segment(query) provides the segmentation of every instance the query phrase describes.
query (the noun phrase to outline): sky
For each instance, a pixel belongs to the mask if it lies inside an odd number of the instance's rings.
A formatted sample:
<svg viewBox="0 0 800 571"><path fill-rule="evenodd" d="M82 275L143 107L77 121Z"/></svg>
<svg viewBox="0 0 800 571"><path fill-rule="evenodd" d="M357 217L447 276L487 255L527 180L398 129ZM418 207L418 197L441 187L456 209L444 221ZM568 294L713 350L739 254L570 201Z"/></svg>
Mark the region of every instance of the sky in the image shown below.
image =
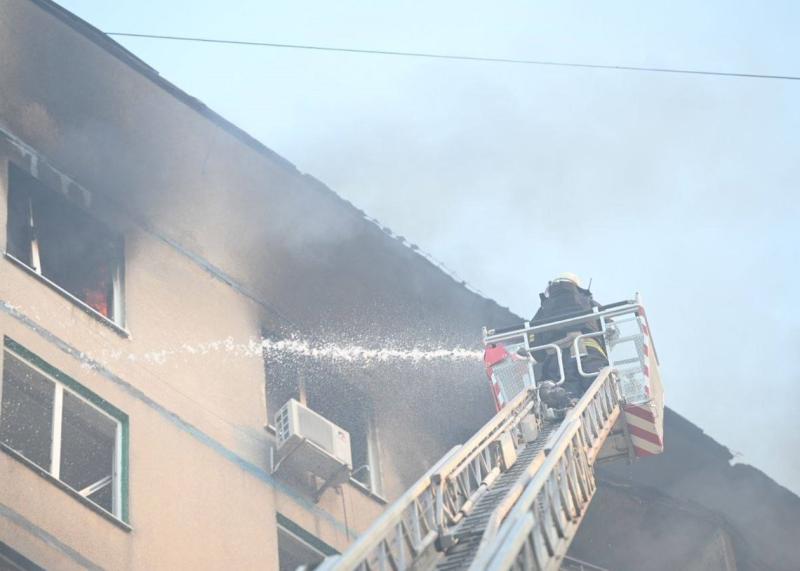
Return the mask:
<svg viewBox="0 0 800 571"><path fill-rule="evenodd" d="M800 494L800 366L796 363L800 341L800 313L795 287L800 284L800 82L469 62L118 38L119 42L168 79L445 264L475 288L525 317L533 314L546 281L564 270L584 276L601 302L616 301L642 292L660 359L668 404L733 451L736 460L759 467L780 483ZM790 1L526 2L389 2L121 0L61 0L60 4L105 32L128 32L463 55L800 76L800 3Z"/></svg>

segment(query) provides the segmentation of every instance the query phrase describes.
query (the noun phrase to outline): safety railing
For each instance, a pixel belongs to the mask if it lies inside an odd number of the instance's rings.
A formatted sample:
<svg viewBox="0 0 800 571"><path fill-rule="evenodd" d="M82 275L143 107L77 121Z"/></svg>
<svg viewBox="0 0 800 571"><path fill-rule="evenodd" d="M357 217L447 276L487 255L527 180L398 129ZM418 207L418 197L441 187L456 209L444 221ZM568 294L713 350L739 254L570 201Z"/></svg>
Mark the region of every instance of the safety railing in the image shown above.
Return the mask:
<svg viewBox="0 0 800 571"><path fill-rule="evenodd" d="M436 519L439 533L440 547L446 547L449 529L458 524L501 473L510 467L516 457L514 451L512 459L503 454L503 448L515 450L520 439L519 424L532 410L534 403L532 392L526 391L517 396L508 408L512 409L508 415L501 413L486 425L462 447L463 454L452 455L430 479L436 488Z"/></svg>
<svg viewBox="0 0 800 571"><path fill-rule="evenodd" d="M574 407L567 414L559 430L551 439L552 446L542 465L524 486L513 506L501 524L499 517L492 517L484 533L478 553L470 569L474 571L486 569L525 569L544 570L557 569L583 518L596 488L593 470L593 462L620 413L620 406L616 375L611 367L605 367L599 374L591 386Z"/></svg>
<svg viewBox="0 0 800 571"><path fill-rule="evenodd" d="M499 343L524 339L536 334L554 330L560 330L593 321L606 321L615 317L641 312L642 308L638 296L636 300L620 302L599 308L595 308L592 312L576 315L545 323L537 323L525 322L522 327L516 327L503 330L491 329L484 329L484 344Z"/></svg>
<svg viewBox="0 0 800 571"><path fill-rule="evenodd" d="M613 427L621 411L619 387L614 369L608 367L599 373L597 378L578 402L574 408L567 413L566 418L579 420L579 429L582 434L584 443L587 447L587 454L591 463L595 460L599 451Z"/></svg>
<svg viewBox="0 0 800 571"><path fill-rule="evenodd" d="M579 376L589 379L596 376L598 372L585 370L582 359L587 345L595 339L607 356L608 364L616 368L621 389L621 395L628 404L644 403L654 399L660 404L662 400L657 356L640 296L636 294L635 299L594 308L589 312L573 314L551 322L526 322L520 326L503 329L484 329L483 338L486 346L505 346L509 352L519 351L531 355L540 353L543 348L555 354L559 369L559 381L563 381L566 359L574 359ZM533 366L529 366L530 372L524 379L516 379L508 373L514 373L517 369L507 367L510 371L500 370L506 363L497 363L492 370L504 373L491 378L498 392L506 399L512 398L518 385L535 386L543 380L557 381L553 378L543 379L535 378ZM530 344L539 334L555 330L566 332L558 350L555 343L534 347ZM579 333L588 323L599 327L599 331Z"/></svg>
<svg viewBox="0 0 800 571"><path fill-rule="evenodd" d="M328 557L316 568L321 571L341 570L380 571L408 569L414 563L440 538L447 536L449 528L457 523L499 473L507 468L503 463L503 455L500 451L501 441L516 433L520 423L530 412L534 403L534 394L528 390L519 395L464 444L454 448L423 476L341 555Z"/></svg>

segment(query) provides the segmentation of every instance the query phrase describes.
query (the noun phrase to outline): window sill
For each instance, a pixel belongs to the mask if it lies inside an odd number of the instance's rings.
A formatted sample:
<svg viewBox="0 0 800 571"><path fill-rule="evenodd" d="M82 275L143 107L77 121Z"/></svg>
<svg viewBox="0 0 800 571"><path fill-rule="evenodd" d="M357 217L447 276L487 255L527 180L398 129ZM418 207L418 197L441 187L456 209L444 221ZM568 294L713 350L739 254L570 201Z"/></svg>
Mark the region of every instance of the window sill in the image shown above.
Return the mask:
<svg viewBox="0 0 800 571"><path fill-rule="evenodd" d="M383 505L388 505L388 500L385 498L375 493L367 486L360 481L351 477L349 479L349 484L358 491ZM278 435L277 434L275 426L271 424L267 424L263 426L265 431L274 437Z"/></svg>
<svg viewBox="0 0 800 571"><path fill-rule="evenodd" d="M13 256L13 255L5 251L5 258L28 274L57 292L77 306L96 320L102 323L113 330L122 337L130 339L131 335L129 331L112 320L98 312L81 300L44 276L36 272L26 264Z"/></svg>
<svg viewBox="0 0 800 571"><path fill-rule="evenodd" d="M55 478L46 471L23 456L18 452L3 443L0 443L0 450L36 473L43 478L71 496L79 502L121 529L127 532L131 532L132 528L129 524L123 521L104 509L81 495L68 485Z"/></svg>

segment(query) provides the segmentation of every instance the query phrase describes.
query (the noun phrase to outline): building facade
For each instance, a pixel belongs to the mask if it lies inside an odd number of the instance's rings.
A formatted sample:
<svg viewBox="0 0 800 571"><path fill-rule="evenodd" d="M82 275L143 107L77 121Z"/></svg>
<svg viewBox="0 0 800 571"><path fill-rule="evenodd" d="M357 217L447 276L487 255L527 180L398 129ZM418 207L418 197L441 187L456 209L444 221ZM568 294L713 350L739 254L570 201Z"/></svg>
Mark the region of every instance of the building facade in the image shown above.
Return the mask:
<svg viewBox="0 0 800 571"><path fill-rule="evenodd" d="M464 440L492 414L493 404L479 361L340 361L309 358L303 347L477 347L482 325L504 326L520 318L458 282L400 237L394 236L346 201L183 92L101 32L48 0L0 0L0 381L0 570L291 569L343 549L446 450ZM795 569L800 556L791 538L800 532L800 500L752 468L730 465L730 453L672 412L666 416L666 453L654 461L600 470L600 490L572 549L576 558L612 569ZM275 470L276 411L292 397L350 433L353 472L327 489L320 478L292 468ZM286 339L294 343L291 358L270 348Z"/></svg>
<svg viewBox="0 0 800 571"><path fill-rule="evenodd" d="M456 381L459 365L438 370L402 365L321 368L300 356L290 363L262 354L261 339L301 338L312 343L345 342L378 348L389 339L402 344L445 341L475 345L482 324L511 314L465 288L320 184L160 78L157 73L95 29L48 1L0 2L0 249L0 332L3 338L0 446L0 568L93 569L267 569L293 566L340 550L445 449L492 412L488 391L479 375ZM321 480L303 474L273 470L274 412L292 396L351 433L354 476L320 493ZM442 395L456 389L450 401L472 412L467 420L446 410ZM423 415L420 398L432 405Z"/></svg>

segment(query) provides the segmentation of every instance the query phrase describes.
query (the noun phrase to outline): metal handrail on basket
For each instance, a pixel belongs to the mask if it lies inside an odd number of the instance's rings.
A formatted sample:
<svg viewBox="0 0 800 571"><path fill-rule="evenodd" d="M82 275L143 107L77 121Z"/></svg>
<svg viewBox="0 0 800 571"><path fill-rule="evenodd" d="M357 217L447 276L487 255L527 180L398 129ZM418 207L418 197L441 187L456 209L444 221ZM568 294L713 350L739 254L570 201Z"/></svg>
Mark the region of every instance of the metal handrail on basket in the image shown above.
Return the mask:
<svg viewBox="0 0 800 571"><path fill-rule="evenodd" d="M557 386L563 385L566 379L564 363L563 362L563 352L561 347L553 342L549 344L545 344L528 349L529 353L531 353L542 350L551 349L555 349L559 368L559 374L560 376L558 381L554 383Z"/></svg>
<svg viewBox="0 0 800 571"><path fill-rule="evenodd" d="M573 344L573 355L576 360L577 368L580 375L585 378L590 378L595 376L600 372L587 373L583 370L579 347L580 343L583 339L601 337L605 337L605 331L601 331L599 332L594 332L580 335L575 338Z"/></svg>
<svg viewBox="0 0 800 571"><path fill-rule="evenodd" d="M602 319L608 319L632 313L639 313L644 312L638 300L625 302L621 305L613 304L606 309L601 310L597 309L588 313L546 323L536 324L525 322L522 327L518 328L501 330L500 332L484 329L484 344L499 343L520 338L529 334L534 334L581 324Z"/></svg>

